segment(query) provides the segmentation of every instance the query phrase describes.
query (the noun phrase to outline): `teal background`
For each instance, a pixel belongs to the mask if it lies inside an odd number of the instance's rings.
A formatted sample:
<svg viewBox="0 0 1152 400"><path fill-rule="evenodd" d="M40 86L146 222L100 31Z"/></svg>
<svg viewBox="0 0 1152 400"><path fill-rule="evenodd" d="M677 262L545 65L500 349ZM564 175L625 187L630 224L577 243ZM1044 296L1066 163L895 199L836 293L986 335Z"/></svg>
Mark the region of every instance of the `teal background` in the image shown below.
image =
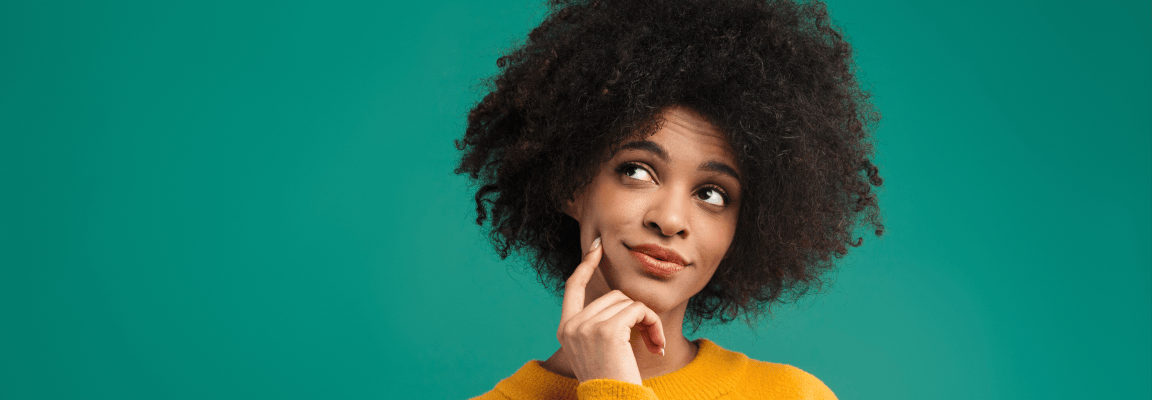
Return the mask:
<svg viewBox="0 0 1152 400"><path fill-rule="evenodd" d="M14 2L0 4L0 397L11 399L467 398L485 392L528 360L554 352L559 306L514 261L498 261L476 225L467 181L451 174L456 154L452 145L500 51L524 36L546 11L537 1L386 3L368 1ZM785 308L753 330L739 323L698 333L754 358L792 364L817 375L843 399L999 399L1152 398L1152 6L1147 2L932 2L832 0L829 9L855 43L862 80L868 83L884 118L877 132L887 232L848 256L826 292Z"/></svg>

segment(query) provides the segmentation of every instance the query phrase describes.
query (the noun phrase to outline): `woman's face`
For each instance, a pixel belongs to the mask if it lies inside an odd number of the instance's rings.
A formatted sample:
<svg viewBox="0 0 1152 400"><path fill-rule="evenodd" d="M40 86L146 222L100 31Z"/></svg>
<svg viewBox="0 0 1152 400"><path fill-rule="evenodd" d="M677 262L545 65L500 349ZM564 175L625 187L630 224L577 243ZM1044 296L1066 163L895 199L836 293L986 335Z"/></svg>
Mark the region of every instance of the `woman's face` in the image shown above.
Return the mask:
<svg viewBox="0 0 1152 400"><path fill-rule="evenodd" d="M593 300L593 290L606 292L615 288L659 313L683 309L690 298L705 286L726 254L733 239L736 227L741 189L738 168L726 138L700 115L689 109L676 107L663 112L664 123L654 135L627 142L599 170L593 181L567 205L567 212L580 223L582 247L586 253L594 238L601 237L605 255L589 286L588 300ZM603 282L608 286L597 288L597 282Z"/></svg>

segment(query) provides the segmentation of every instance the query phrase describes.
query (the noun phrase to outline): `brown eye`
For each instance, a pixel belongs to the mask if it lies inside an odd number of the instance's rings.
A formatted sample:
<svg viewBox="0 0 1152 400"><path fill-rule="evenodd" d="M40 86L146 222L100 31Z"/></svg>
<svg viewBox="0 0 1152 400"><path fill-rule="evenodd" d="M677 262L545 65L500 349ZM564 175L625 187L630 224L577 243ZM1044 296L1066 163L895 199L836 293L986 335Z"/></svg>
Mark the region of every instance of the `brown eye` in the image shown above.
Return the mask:
<svg viewBox="0 0 1152 400"><path fill-rule="evenodd" d="M625 164L619 169L620 173L630 178L645 181L653 181L652 177L647 170L637 165L633 164Z"/></svg>
<svg viewBox="0 0 1152 400"><path fill-rule="evenodd" d="M723 194L717 188L706 187L697 192L697 197L707 203L715 205L722 206L726 204L726 201Z"/></svg>

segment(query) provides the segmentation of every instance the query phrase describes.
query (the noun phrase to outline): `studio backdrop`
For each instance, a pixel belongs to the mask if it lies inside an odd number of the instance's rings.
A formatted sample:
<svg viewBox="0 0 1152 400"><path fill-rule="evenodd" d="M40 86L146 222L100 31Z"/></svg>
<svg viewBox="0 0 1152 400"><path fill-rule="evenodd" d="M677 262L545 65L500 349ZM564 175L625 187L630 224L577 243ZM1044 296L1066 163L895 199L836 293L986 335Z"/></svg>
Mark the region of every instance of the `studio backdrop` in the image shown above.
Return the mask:
<svg viewBox="0 0 1152 400"><path fill-rule="evenodd" d="M468 181L453 174L467 110L479 99L502 51L520 42L548 10L540 1L454 1L397 3L388 1L6 2L0 9L0 399L293 399L466 398L482 394L529 359L543 359L555 351L559 306L517 259L497 259L476 219ZM1148 1L1003 1L934 2L829 0L830 13L854 45L859 75L883 116L875 131L886 232L845 256L821 292L782 307L752 327L736 322L691 333L757 359L795 365L822 379L842 399L1056 399L1152 397L1152 17Z"/></svg>

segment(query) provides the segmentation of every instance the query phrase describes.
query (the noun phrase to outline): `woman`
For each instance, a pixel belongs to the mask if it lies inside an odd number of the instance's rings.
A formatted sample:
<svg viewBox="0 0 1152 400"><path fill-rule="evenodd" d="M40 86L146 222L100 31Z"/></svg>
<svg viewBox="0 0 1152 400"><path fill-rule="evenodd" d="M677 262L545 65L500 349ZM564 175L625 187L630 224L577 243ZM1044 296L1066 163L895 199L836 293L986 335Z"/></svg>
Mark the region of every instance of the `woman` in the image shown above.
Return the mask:
<svg viewBox="0 0 1152 400"><path fill-rule="evenodd" d="M850 49L820 3L740 0L602 1L587 2L554 1L552 12L523 45L498 61L501 70L490 93L470 112L465 137L456 144L464 155L456 173L466 173L481 184L475 197L479 224L490 223L492 240L502 258L517 250L530 254L541 282L563 296L558 350L544 361L531 361L480 399L592 398L835 398L820 380L794 367L752 360L704 339L686 340L682 326L760 316L773 303L805 293L852 246L860 246L859 228L883 232L873 187L882 183L873 162L868 130L878 117L855 79Z"/></svg>

